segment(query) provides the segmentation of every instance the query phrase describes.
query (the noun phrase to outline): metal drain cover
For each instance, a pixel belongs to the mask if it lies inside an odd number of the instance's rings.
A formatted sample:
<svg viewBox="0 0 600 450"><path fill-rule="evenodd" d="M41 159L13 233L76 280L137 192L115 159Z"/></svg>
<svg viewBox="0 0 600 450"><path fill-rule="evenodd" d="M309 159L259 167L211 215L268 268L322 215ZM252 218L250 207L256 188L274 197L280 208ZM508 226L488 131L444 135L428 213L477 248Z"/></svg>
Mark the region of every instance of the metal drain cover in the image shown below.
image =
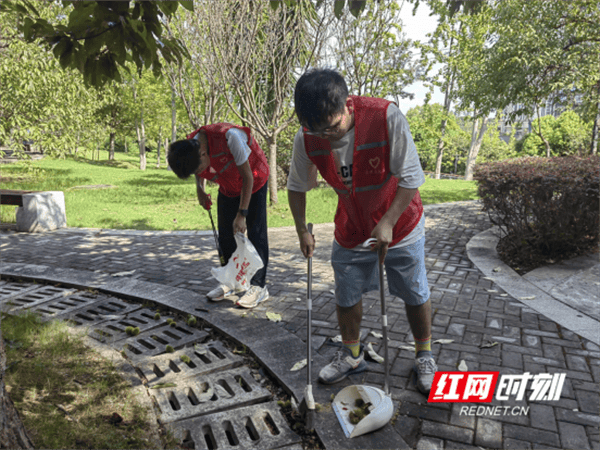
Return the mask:
<svg viewBox="0 0 600 450"><path fill-rule="evenodd" d="M42 286L29 283L10 282L6 282L0 286L0 304L4 304L6 300L24 294L28 292L34 291L42 288Z"/></svg>
<svg viewBox="0 0 600 450"><path fill-rule="evenodd" d="M104 300L69 312L65 312L55 317L57 319L66 320L70 326L79 327L91 327L95 324L97 324L111 320L115 320L114 316L121 316L125 314L141 308L140 304L127 303L117 298L109 297ZM68 299L72 297L72 296L66 298Z"/></svg>
<svg viewBox="0 0 600 450"><path fill-rule="evenodd" d="M161 388L156 384L148 390L154 396L160 411L159 418L163 423L167 423L202 415L218 412L236 407L254 404L270 400L272 394L255 381L248 368L242 367L226 371L179 380L175 386L169 386Z"/></svg>
<svg viewBox="0 0 600 450"><path fill-rule="evenodd" d="M301 438L290 429L275 402L270 402L257 405L243 407L232 410L177 422L166 425L180 442L180 446L185 448L202 449L241 449L258 448L262 450L271 449L288 448L296 443L300 449Z"/></svg>
<svg viewBox="0 0 600 450"><path fill-rule="evenodd" d="M160 327L169 326L168 320L174 320L174 316L165 315L161 315L159 319L155 319L155 312L147 308L142 308L127 314L121 318L104 323L100 326L95 327L90 331L90 336L99 341L105 343L111 343L131 337L125 331L126 327L130 326L139 328L141 333Z"/></svg>
<svg viewBox="0 0 600 450"><path fill-rule="evenodd" d="M147 381L149 387L161 383L176 383L180 380L231 368L241 365L243 361L241 357L235 355L225 348L220 341L212 341L205 344L196 344L193 348L189 347L167 354L156 356L149 359L145 359L134 365ZM189 362L184 362L185 357L189 358Z"/></svg>
<svg viewBox="0 0 600 450"><path fill-rule="evenodd" d="M34 306L45 303L58 298L63 298L71 294L76 292L76 289L71 289L52 286L45 286L38 289L30 290L26 292L21 292L15 296L11 296L9 299L2 303L2 310L5 312L12 313L32 308Z"/></svg>

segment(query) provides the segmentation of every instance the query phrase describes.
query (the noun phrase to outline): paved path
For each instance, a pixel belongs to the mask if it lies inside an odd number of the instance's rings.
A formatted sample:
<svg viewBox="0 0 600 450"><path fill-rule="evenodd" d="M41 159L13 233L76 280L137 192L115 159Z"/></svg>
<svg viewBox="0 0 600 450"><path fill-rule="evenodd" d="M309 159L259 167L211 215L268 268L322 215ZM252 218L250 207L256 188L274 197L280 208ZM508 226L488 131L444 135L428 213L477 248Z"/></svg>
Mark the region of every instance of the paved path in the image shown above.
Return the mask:
<svg viewBox="0 0 600 450"><path fill-rule="evenodd" d="M469 370L514 374L567 373L559 401L529 401L529 389L523 400L493 400L492 406L508 406L474 416L464 415L465 403L428 403L412 386L409 379L414 354L400 347L409 345L412 339L401 302L388 300L388 317L391 354L391 385L399 415L382 431L350 441L340 438L337 424L327 422L328 428L321 427L319 435L329 448L411 448L424 449L529 448L598 449L600 358L600 347L590 340L582 337L514 297L472 263L467 254L467 244L473 237L490 228L489 220L475 201L426 207L426 259L433 303L433 338L453 341L434 345L433 350L440 370L455 371L463 359ZM200 232L177 233L66 229L42 234L0 232L0 250L4 267L13 268L27 264L73 270L70 276L77 278L75 271L94 271L98 283L118 288L120 280L140 283L138 287L161 285L150 292L173 293L173 308L192 308L202 318L228 329L236 340L246 342L266 365L297 395L301 393L303 376L292 376L282 362L291 363L304 357L300 346L305 338L306 263L299 252L294 228L269 229L271 252L268 277L270 300L249 313L234 308L229 304L207 304L202 297L215 285L209 271L217 262L212 233ZM313 346L319 349L316 359L318 363L325 361L335 349L328 338L338 335L333 298L333 277L329 259L333 230L332 224L315 225L317 249L313 263ZM363 330L366 341L380 341L366 333L380 330L378 292L365 296ZM372 362L367 372L342 384L382 384L383 367ZM276 325L263 319L266 311L281 313L283 323ZM333 390L316 386L317 401L326 402ZM283 351L269 353L268 338ZM45 273L42 267L29 272L32 278L34 272ZM186 297L186 291L199 295ZM482 406L475 402L465 406ZM523 411L520 416L509 413Z"/></svg>

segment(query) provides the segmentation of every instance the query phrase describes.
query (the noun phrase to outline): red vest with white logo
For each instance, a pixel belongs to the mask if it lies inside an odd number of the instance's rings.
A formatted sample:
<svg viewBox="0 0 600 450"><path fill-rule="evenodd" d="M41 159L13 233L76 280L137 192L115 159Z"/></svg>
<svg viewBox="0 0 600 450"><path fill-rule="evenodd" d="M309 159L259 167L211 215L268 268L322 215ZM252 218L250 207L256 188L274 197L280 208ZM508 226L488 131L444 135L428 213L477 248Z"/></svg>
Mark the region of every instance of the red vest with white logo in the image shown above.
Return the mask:
<svg viewBox="0 0 600 450"><path fill-rule="evenodd" d="M329 142L325 139L304 134L305 148L308 156L328 183L338 193L338 205L335 217L335 239L344 248L353 248L369 239L372 231L389 208L396 194L399 180L390 173L390 154L387 124L387 108L391 102L383 99L364 97L350 96L348 104L349 108L353 105L355 122L354 129L355 137L353 161L352 189L347 188L338 174ZM393 239L390 246L395 245L411 232L418 223L423 213L423 207L418 190L409 205L401 216L393 229Z"/></svg>
<svg viewBox="0 0 600 450"><path fill-rule="evenodd" d="M251 151L248 161L254 178L252 194L256 192L265 185L268 180L269 172L269 167L264 153L252 135L249 128L226 123L217 123L201 127L188 135L186 139L192 139L201 131L205 131L208 141L210 166L197 176L219 184L219 191L227 197L236 197L240 195L243 183L241 175L237 167L233 156L227 145L226 132L233 127L245 132L249 139L249 147Z"/></svg>

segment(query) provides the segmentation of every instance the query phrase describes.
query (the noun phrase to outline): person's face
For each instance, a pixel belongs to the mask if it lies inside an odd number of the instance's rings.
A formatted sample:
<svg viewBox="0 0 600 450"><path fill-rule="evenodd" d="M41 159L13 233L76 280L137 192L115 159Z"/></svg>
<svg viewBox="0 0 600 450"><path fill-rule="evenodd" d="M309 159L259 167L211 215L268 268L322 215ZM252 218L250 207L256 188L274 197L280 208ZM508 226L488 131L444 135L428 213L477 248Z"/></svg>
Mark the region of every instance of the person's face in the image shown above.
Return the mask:
<svg viewBox="0 0 600 450"><path fill-rule="evenodd" d="M323 126L319 127L315 130L308 129L307 127L303 127L304 134L308 135L312 135L331 141L336 141L341 139L354 125L354 119L347 106L345 106L344 110L340 113L330 116L328 122Z"/></svg>
<svg viewBox="0 0 600 450"><path fill-rule="evenodd" d="M200 164L194 174L200 174L210 166L210 158L208 152L207 146L203 139L201 139L197 142L199 143L198 150L200 153Z"/></svg>

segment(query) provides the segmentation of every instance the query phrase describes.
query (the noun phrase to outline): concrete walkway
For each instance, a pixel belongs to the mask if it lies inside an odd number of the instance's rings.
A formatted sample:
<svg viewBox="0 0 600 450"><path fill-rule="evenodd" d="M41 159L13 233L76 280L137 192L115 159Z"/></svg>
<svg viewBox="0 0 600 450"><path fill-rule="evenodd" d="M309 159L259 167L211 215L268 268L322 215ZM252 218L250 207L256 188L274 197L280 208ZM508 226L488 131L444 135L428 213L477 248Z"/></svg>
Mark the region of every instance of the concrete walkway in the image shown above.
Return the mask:
<svg viewBox="0 0 600 450"><path fill-rule="evenodd" d="M598 266L580 261L576 273L564 272L573 265L564 265L561 279L550 272L538 270L517 279L496 258L489 222L476 201L426 206L426 262L432 295L434 340L443 340L432 347L440 371L456 371L463 361L470 371L493 371L505 375L566 373L559 400L530 400L531 384L523 399L492 400L491 408L479 410L480 403L429 403L409 382L414 353L406 348L413 342L401 301L388 299L392 394L399 414L383 430L352 440L345 439L335 417L327 408L318 414L317 433L327 448L508 449L547 448L598 449L600 358L595 282ZM1 274L84 287L95 287L113 295L161 303L175 311L196 315L240 343L244 343L286 390L301 400L306 371L290 372L290 368L305 356L306 322L306 262L300 254L294 228L269 229L271 255L267 279L271 299L250 312L234 308L231 303L207 303L204 296L215 285L209 270L218 263L212 232L142 232L111 230L65 229L39 234L0 232ZM313 262L313 346L316 350L313 378L336 350L330 339L338 334L333 293L333 276L329 260L334 225L330 224L315 225L317 248ZM332 387L314 386L317 401L325 406L343 386L363 383L375 385L383 384L383 366L370 362L368 371ZM380 331L379 299L377 291L364 296L363 341L372 342L379 353L380 340L369 333ZM280 314L283 320L276 324L266 319L266 311ZM569 297L571 292L577 292L578 303ZM565 308L573 313L565 322Z"/></svg>

